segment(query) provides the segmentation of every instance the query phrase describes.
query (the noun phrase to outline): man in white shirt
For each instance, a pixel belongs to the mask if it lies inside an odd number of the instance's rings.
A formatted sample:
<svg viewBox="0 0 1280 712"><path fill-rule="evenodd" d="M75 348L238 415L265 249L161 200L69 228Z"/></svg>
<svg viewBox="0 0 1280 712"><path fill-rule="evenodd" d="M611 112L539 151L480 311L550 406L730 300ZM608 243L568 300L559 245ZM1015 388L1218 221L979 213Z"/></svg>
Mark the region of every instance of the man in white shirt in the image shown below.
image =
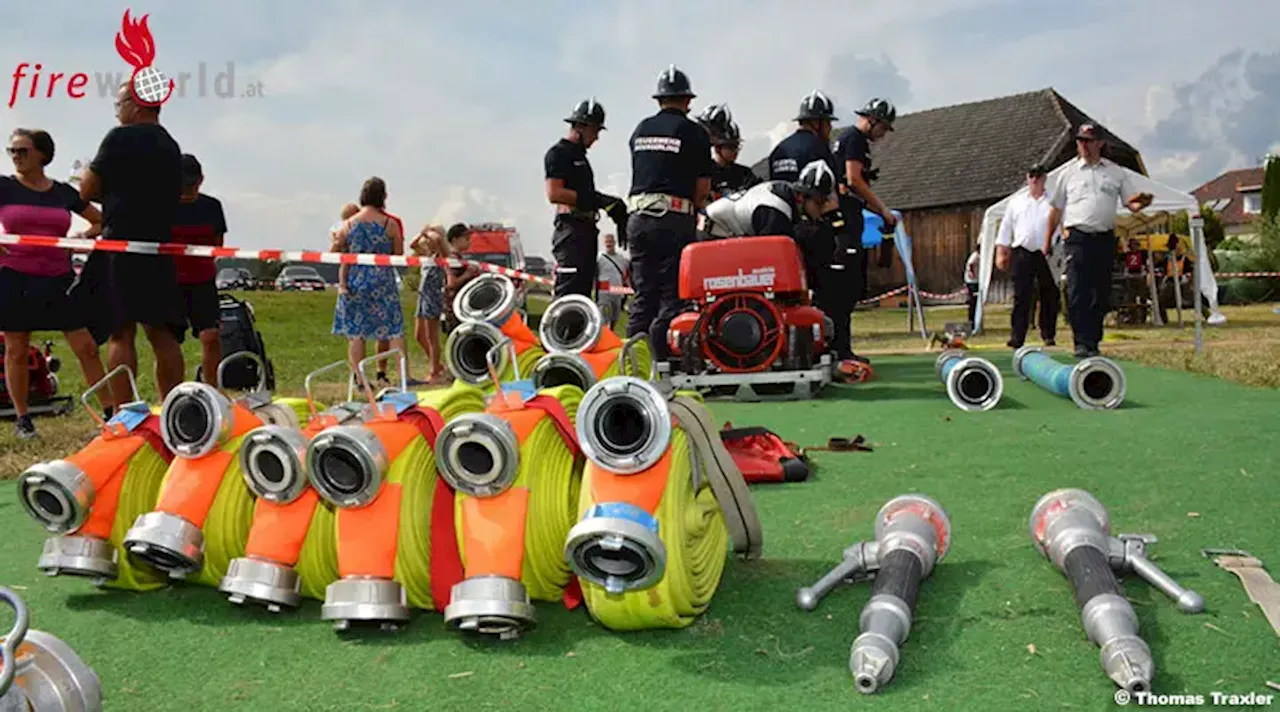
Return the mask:
<svg viewBox="0 0 1280 712"><path fill-rule="evenodd" d="M611 329L616 330L624 305L625 295L607 293L609 287L629 287L630 261L628 257L616 251L616 237L612 234L606 234L603 239L604 251L598 255L597 272L598 285L597 302L600 307L605 322Z"/></svg>
<svg viewBox="0 0 1280 712"><path fill-rule="evenodd" d="M1038 321L1041 338L1046 346L1054 346L1059 308L1059 292L1047 258L1054 242L1046 237L1046 231L1049 227L1050 201L1045 192L1046 169L1038 164L1027 171L1026 178L1028 193L1016 196L1010 203L1001 224L997 240L997 265L1001 270L1010 269L1014 292L1014 303L1011 320L1011 335L1007 346L1016 349L1023 346L1029 325L1033 301L1038 294L1040 308Z"/></svg>
<svg viewBox="0 0 1280 712"><path fill-rule="evenodd" d="M1103 141L1095 124L1085 123L1080 126L1075 136L1078 155L1060 176L1051 195L1047 236L1061 223L1066 235L1068 298L1067 311L1074 335L1075 355L1080 358L1098 355L1103 333L1103 322L1109 307L1111 276L1117 245L1114 226L1118 204L1122 203L1134 213L1139 213L1151 203L1153 196L1148 193L1137 193L1125 169L1102 157Z"/></svg>

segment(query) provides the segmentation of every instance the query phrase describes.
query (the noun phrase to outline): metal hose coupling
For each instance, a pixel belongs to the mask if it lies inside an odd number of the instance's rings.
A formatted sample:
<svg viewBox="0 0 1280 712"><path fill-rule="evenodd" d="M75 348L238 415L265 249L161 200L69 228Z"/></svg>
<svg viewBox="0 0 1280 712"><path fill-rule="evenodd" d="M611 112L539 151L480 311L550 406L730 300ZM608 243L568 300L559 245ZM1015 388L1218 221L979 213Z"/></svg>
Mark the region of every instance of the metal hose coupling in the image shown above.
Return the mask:
<svg viewBox="0 0 1280 712"><path fill-rule="evenodd" d="M1029 521L1029 534L1037 549L1069 578L1072 584L1084 627L1090 641L1099 646L1102 669L1117 685L1131 693L1150 691L1155 668L1150 648L1139 635L1137 617L1121 588L1113 570L1131 570L1172 598L1184 612L1197 613L1204 610L1204 599L1193 591L1182 588L1145 557L1145 544L1155 542L1150 535L1110 535L1109 515L1104 506L1088 492L1078 489L1060 489L1044 495L1034 506Z"/></svg>
<svg viewBox="0 0 1280 712"><path fill-rule="evenodd" d="M539 327L539 337L542 344L549 352L570 353L580 353L591 349L600 340L604 326L603 315L598 305L586 296L574 294L562 296L551 303L541 317Z"/></svg>
<svg viewBox="0 0 1280 712"><path fill-rule="evenodd" d="M383 630L394 631L410 620L411 615L407 603L405 590L401 584L393 580L368 577L347 577L329 584L326 589L326 597L321 609L321 619L333 622L334 629L341 631L350 629L354 624L373 625Z"/></svg>
<svg viewBox="0 0 1280 712"><path fill-rule="evenodd" d="M29 629L29 613L23 600L11 589L0 587L0 598L15 610L15 623L8 633L0 638L0 710L7 712L102 712L101 684L97 675L65 642L46 632Z"/></svg>
<svg viewBox="0 0 1280 712"><path fill-rule="evenodd" d="M506 276L490 273L484 273L470 281L460 289L454 299L453 306L454 312L460 321L465 323L482 322L500 328L515 313L518 291L514 282Z"/></svg>
<svg viewBox="0 0 1280 712"><path fill-rule="evenodd" d="M668 452L672 434L672 419L666 400L658 389L648 382L628 375L602 380L586 392L578 410L576 429L583 452L593 465L615 474L630 475L641 473L657 465ZM569 532L565 547L565 558L577 576L603 587L610 595L648 588L657 583L665 573L667 551L661 538L657 519L644 509L625 502L602 502L593 506Z"/></svg>
<svg viewBox="0 0 1280 712"><path fill-rule="evenodd" d="M595 372L585 359L576 353L552 352L543 356L535 363L531 376L534 389L538 390L565 385L573 385L585 391L592 387L598 381Z"/></svg>
<svg viewBox="0 0 1280 712"><path fill-rule="evenodd" d="M892 679L899 660L899 647L908 637L921 581L929 576L950 548L951 528L948 515L938 502L924 495L909 494L896 497L884 505L876 515L873 540L860 542L845 550L843 561L811 586L799 589L796 598L799 608L811 611L837 585L874 578L871 597L860 615L860 633L851 647L850 668L858 692L871 695Z"/></svg>
<svg viewBox="0 0 1280 712"><path fill-rule="evenodd" d="M998 369L988 360L978 357L970 356L963 351L955 349L947 349L942 352L936 361L936 367L938 375L945 385L948 396L955 406L966 411L986 411L995 407L1000 401L1003 391L1003 379Z"/></svg>
<svg viewBox="0 0 1280 712"><path fill-rule="evenodd" d="M488 381L489 377L488 353L506 338L498 328L486 322L468 322L460 325L451 332L446 340L444 351L446 366L455 378L471 385L481 385ZM508 357L504 349L499 366L499 371L506 367L505 361Z"/></svg>
<svg viewBox="0 0 1280 712"><path fill-rule="evenodd" d="M309 481L323 499L340 508L355 508L364 506L375 498L390 467L390 457L374 430L362 424L346 424L327 428L315 436L307 445L305 453L305 470Z"/></svg>
<svg viewBox="0 0 1280 712"><path fill-rule="evenodd" d="M1058 362L1035 346L1024 346L1015 352L1012 363L1014 373L1024 380L1030 380L1045 389L1061 397L1070 397L1080 408L1094 410L1114 409L1122 405L1126 390L1126 381L1122 369L1112 360L1099 356L1084 359L1072 366Z"/></svg>
<svg viewBox="0 0 1280 712"><path fill-rule="evenodd" d="M497 497L508 491L516 481L519 467L519 439L510 422L491 413L473 413L459 416L447 424L438 435L436 447L436 465L441 477L456 491L466 496L485 499ZM470 576L452 587L450 601L443 612L445 623L456 630L485 635L494 635L504 640L513 639L537 625L536 611L530 600L526 587L519 579L487 572ZM520 536L510 545L522 547L525 521L511 521L503 524L518 528ZM496 543L497 550L509 548Z"/></svg>

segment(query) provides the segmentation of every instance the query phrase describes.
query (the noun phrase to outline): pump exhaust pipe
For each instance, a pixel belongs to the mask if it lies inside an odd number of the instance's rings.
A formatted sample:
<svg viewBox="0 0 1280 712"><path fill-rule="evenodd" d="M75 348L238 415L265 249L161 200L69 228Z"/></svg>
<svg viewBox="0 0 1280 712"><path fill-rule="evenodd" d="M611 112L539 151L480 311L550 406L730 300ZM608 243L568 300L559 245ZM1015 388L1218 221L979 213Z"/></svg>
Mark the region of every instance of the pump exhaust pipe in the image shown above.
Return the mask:
<svg viewBox="0 0 1280 712"><path fill-rule="evenodd" d="M513 281L506 276L490 273L482 273L462 287L454 298L453 307L455 314L462 323L485 323L497 327L504 325L516 311L517 289Z"/></svg>
<svg viewBox="0 0 1280 712"><path fill-rule="evenodd" d="M601 381L586 392L579 408L576 428L583 452L594 466L614 474L625 475L643 472L659 463L668 450L672 435L672 419L666 400L655 386L639 378L620 376ZM630 504L618 502L602 502L595 505L569 532L565 548L566 559L577 576L601 586L611 594L649 588L661 579L665 571L667 552L658 530L658 522L651 514Z"/></svg>
<svg viewBox="0 0 1280 712"><path fill-rule="evenodd" d="M1029 521L1029 535L1038 550L1071 580L1087 636L1100 648L1100 659L1103 670L1117 685L1130 693L1150 692L1155 666L1149 646L1139 635L1137 617L1112 570L1132 570L1178 603L1180 609L1188 613L1200 613L1204 608L1204 600L1199 594L1181 587L1145 557L1145 544L1154 543L1155 538L1148 535L1110 535L1109 514L1103 505L1088 492L1077 489L1061 489L1046 494L1034 505Z"/></svg>
<svg viewBox="0 0 1280 712"><path fill-rule="evenodd" d="M29 629L29 613L23 600L11 589L0 586L0 599L15 610L15 624L0 640L0 710L47 712L102 712L101 684L97 675L65 642L46 632Z"/></svg>
<svg viewBox="0 0 1280 712"><path fill-rule="evenodd" d="M935 363L938 375L945 385L949 399L959 408L966 411L987 411L997 406L1003 394L1003 379L998 369L989 360L967 355L964 351L949 349L941 353Z"/></svg>
<svg viewBox="0 0 1280 712"><path fill-rule="evenodd" d="M1069 397L1082 409L1100 410L1118 408L1124 400L1126 388L1125 376L1121 368L1112 360L1099 356L1083 359L1073 367L1056 361L1038 347L1024 346L1016 351L1013 357L1013 370L1021 378L1029 380L1060 397Z"/></svg>
<svg viewBox="0 0 1280 712"><path fill-rule="evenodd" d="M899 660L899 647L908 637L921 581L929 576L948 551L951 540L951 526L945 510L933 499L917 494L897 496L884 505L876 516L873 540L856 543L844 552L844 560L812 586L799 589L796 600L799 607L808 611L814 610L820 600L838 585L874 578L871 597L860 615L860 633L851 647L850 667L858 693L872 694L892 680Z"/></svg>
<svg viewBox="0 0 1280 712"><path fill-rule="evenodd" d="M539 339L548 352L557 353L580 353L592 349L600 340L604 327L604 319L599 307L593 300L581 295L574 294L563 296L553 301L548 307L541 318L539 326Z"/></svg>

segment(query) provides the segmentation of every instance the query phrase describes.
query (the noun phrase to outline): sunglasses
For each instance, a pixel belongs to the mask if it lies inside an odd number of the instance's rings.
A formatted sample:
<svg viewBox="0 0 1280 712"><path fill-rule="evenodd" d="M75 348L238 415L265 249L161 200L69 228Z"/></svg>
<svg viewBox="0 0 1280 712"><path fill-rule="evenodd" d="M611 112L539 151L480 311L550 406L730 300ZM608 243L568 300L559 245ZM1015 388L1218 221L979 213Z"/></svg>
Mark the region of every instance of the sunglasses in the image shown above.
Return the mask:
<svg viewBox="0 0 1280 712"><path fill-rule="evenodd" d="M29 149L26 147L7 147L7 151L10 156L17 157L26 157L29 153Z"/></svg>

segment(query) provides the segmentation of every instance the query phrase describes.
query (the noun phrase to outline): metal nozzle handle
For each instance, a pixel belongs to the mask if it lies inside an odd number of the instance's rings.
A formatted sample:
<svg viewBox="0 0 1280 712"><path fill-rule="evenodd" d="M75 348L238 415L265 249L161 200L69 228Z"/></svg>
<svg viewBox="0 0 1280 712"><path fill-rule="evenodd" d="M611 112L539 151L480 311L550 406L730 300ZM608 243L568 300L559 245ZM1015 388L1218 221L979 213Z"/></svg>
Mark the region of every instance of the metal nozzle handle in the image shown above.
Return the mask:
<svg viewBox="0 0 1280 712"><path fill-rule="evenodd" d="M646 339L647 335L642 333L631 337L625 340L621 349L619 360L619 373L625 376L630 374L628 368L631 362L635 360L632 354L634 350L642 340ZM651 382L656 380L655 362L651 357L649 379Z"/></svg>
<svg viewBox="0 0 1280 712"><path fill-rule="evenodd" d="M796 602L801 609L808 611L814 610L820 601L837 586L854 578L859 574L865 572L865 562L863 558L858 556L846 556L843 560L811 586L802 588L797 591Z"/></svg>
<svg viewBox="0 0 1280 712"><path fill-rule="evenodd" d="M3 645L0 645L0 699L9 691L16 673L17 651L28 631L29 623L29 614L24 602L14 591L5 587L0 587L0 599L9 604L15 610L15 620L11 629L4 637Z"/></svg>
<svg viewBox="0 0 1280 712"><path fill-rule="evenodd" d="M318 416L318 410L315 403L311 384L314 378L321 374L335 369L339 367L348 365L348 361L344 360L334 362L313 371L308 374L304 380L304 389L310 413L313 418ZM351 401L351 394L349 390L348 397L348 401Z"/></svg>
<svg viewBox="0 0 1280 712"><path fill-rule="evenodd" d="M520 375L518 361L518 356L514 342L510 337L504 335L502 339L486 352L486 363L491 378L497 391L501 392L500 370L499 366L503 347L510 348L511 363L513 370L513 380L520 380Z"/></svg>
<svg viewBox="0 0 1280 712"><path fill-rule="evenodd" d="M373 361L382 360L394 356L398 356L399 368L401 379L401 390L407 393L407 382L406 359L402 349L394 348L384 352L376 353L363 359L357 363L357 369L363 388L370 403L373 407L375 413L378 412L377 399L373 392L368 378L365 372L366 366Z"/></svg>
<svg viewBox="0 0 1280 712"><path fill-rule="evenodd" d="M126 364L121 364L111 370L101 379L84 392L81 397L81 403L88 412L99 428L106 428L106 422L98 412L88 404L89 398L108 384L115 375L122 371L128 375L129 381L134 402L142 402L138 391L133 371ZM117 408L125 404L116 404Z"/></svg>
<svg viewBox="0 0 1280 712"><path fill-rule="evenodd" d="M255 353L248 351L239 351L228 356L221 360L217 366L215 382L219 390L226 390L223 376L227 365L238 360L250 360L257 365L260 377L254 392L267 392L267 374L265 364L262 358Z"/></svg>
<svg viewBox="0 0 1280 712"><path fill-rule="evenodd" d="M1183 612L1194 614L1203 612L1205 603L1203 597L1194 591L1181 586L1146 557L1145 545L1157 542L1157 537L1150 535L1140 535L1122 534L1114 538L1112 546L1121 549L1123 553L1121 567L1130 570L1174 601Z"/></svg>

